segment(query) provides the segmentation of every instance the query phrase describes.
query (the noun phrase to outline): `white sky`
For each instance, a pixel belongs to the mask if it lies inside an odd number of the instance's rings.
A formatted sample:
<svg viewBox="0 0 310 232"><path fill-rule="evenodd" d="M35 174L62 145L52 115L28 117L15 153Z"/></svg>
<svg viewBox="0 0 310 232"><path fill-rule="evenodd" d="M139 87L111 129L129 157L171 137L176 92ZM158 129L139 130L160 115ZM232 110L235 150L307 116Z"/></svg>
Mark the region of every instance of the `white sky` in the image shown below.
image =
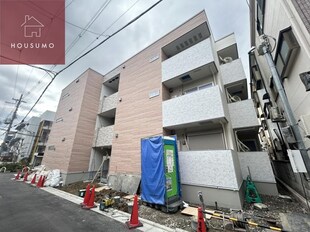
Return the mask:
<svg viewBox="0 0 310 232"><path fill-rule="evenodd" d="M234 32L237 40L239 53L248 77L248 58L247 53L250 48L249 15L249 10L245 0L164 0L159 5L127 28L58 76L30 116L36 116L47 110L56 111L58 102L62 89L89 67L103 74L111 70L115 67L175 28L202 10L206 12L215 40ZM36 70L24 65L0 65L0 122L4 120L15 106L4 102L19 97L22 92L27 103L22 104L18 114L20 119L25 115L36 100L50 79L43 71ZM136 2L137 2L121 19L104 33L111 34L157 1L158 0L111 0L110 3L88 30L101 34L124 12ZM96 12L105 1L85 0L66 0L66 5L70 4L66 9L66 21L84 28ZM66 57L67 64L88 47L88 49L104 39L104 37L98 38L92 46L87 46L98 36L87 31L69 52ZM81 33L81 29L66 23L66 48ZM55 71L59 70L62 66L56 66ZM0 128L5 128L4 124L0 123ZM43 66L48 69L52 66ZM3 132L0 130L0 139Z"/></svg>

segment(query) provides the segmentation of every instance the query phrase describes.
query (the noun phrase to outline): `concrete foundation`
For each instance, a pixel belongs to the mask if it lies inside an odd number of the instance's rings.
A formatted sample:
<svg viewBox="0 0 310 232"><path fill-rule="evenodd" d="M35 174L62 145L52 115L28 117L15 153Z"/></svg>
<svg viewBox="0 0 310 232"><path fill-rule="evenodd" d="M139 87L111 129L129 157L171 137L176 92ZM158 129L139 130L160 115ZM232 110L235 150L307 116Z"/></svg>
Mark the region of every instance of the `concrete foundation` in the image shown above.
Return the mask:
<svg viewBox="0 0 310 232"><path fill-rule="evenodd" d="M182 184L182 198L185 202L195 204L201 204L198 195L198 191L201 191L203 195L205 204L209 206L215 206L216 201L219 207L238 209L242 209L244 197L244 194L239 189L239 191L220 189L213 188L207 187L194 186L190 185L186 185Z"/></svg>
<svg viewBox="0 0 310 232"><path fill-rule="evenodd" d="M138 188L140 183L141 178L139 175L119 174L110 174L108 178L108 186L109 186L114 190L124 192L130 194L136 194Z"/></svg>
<svg viewBox="0 0 310 232"><path fill-rule="evenodd" d="M76 182L88 180L93 178L94 174L94 172L77 172L75 173L61 173L61 175L63 179L63 184L65 185Z"/></svg>

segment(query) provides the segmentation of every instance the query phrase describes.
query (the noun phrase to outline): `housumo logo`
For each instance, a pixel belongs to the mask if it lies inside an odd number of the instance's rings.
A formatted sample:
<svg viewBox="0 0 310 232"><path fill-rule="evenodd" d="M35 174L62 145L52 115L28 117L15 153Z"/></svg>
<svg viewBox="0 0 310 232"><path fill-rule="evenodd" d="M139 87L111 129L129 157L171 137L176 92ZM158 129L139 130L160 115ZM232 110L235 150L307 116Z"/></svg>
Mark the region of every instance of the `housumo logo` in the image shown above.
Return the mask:
<svg viewBox="0 0 310 232"><path fill-rule="evenodd" d="M0 26L0 63L5 64L64 64L65 60L65 7L65 0L0 0L0 21L2 22Z"/></svg>

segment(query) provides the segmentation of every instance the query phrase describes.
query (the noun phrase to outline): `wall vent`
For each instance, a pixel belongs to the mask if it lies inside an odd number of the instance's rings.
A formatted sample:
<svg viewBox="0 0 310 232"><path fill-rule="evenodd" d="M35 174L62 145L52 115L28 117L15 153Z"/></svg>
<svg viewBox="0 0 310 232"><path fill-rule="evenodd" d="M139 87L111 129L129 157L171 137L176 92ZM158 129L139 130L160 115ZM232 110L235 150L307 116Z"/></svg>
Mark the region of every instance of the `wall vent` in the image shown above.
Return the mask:
<svg viewBox="0 0 310 232"><path fill-rule="evenodd" d="M183 76L179 78L182 82L186 82L192 80L192 79L190 75L187 75Z"/></svg>

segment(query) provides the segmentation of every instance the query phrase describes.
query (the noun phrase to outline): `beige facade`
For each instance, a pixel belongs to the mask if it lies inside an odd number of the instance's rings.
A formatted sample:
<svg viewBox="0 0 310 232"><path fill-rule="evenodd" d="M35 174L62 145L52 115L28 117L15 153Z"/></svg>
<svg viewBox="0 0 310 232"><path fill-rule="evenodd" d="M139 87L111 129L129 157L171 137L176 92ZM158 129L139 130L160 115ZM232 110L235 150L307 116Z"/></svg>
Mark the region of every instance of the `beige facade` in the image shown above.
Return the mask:
<svg viewBox="0 0 310 232"><path fill-rule="evenodd" d="M96 120L96 115L98 110L101 88L103 77L98 73L90 69L89 69L76 79L63 90L60 98L52 129L48 139L47 150L44 156L42 163L51 169L60 169L63 175L64 181L66 183L77 181L89 176L83 177L83 172L88 172L88 166L94 133Z"/></svg>
<svg viewBox="0 0 310 232"><path fill-rule="evenodd" d="M281 79L291 108L298 123L306 148L310 147L310 109L310 94L301 80L301 76L308 76L310 83L310 33L309 29L310 11L310 3L306 0L299 0L299 1L287 0L259 1L251 0L251 40L252 46L258 47L261 43L260 36L262 34L268 35L273 48L272 56ZM272 159L276 175L280 180L300 193L304 195L303 185L302 180L309 195L310 186L307 175L294 173L291 164L292 160L289 159L287 149L297 150L296 140L286 132L289 124L286 118L287 116L283 109L283 105L275 87L269 66L267 64L265 57L258 55L258 50L253 50L249 55L250 61L252 89L252 95L257 105L260 119L264 125L260 135Z"/></svg>
<svg viewBox="0 0 310 232"><path fill-rule="evenodd" d="M105 75L101 93L92 152L89 165L89 171L97 171L102 163L102 177L106 177L123 175L117 183L126 182L126 176L130 175L139 176L141 172L141 139L158 135L176 135L178 139L181 181L186 193L183 197L187 200L193 201L191 196L198 187L208 194L208 200L211 205L216 201L221 202L223 206L240 208L242 204L243 192L243 177L248 175L248 169L240 166L239 153L248 152L242 155L243 164L247 164L254 154L260 156L261 160L268 161L267 151L261 151L260 143L257 135L259 126L253 101L248 99L246 77L239 57L234 33L216 41L213 37L204 10ZM261 183L261 193L266 193L266 186L271 187L268 193L277 194L275 182L270 164L266 166L269 171L253 180ZM231 199L220 200L216 193L231 197ZM211 181L206 181L210 175L214 176ZM193 168L188 167L194 167L197 174L193 174ZM259 170L259 164L253 169ZM202 157L197 161L197 154Z"/></svg>

